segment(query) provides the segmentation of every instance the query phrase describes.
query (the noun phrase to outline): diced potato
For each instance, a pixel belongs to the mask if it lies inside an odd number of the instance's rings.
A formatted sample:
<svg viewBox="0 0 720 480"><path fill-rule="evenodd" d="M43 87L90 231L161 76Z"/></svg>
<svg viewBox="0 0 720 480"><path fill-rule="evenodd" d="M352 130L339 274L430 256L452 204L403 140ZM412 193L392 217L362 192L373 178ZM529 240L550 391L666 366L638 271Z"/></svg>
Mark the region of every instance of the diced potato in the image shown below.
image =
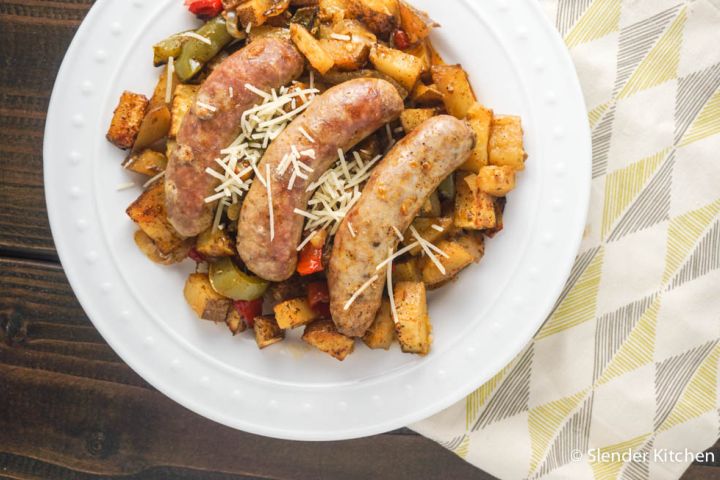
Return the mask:
<svg viewBox="0 0 720 480"><path fill-rule="evenodd" d="M314 37L303 27L298 24L292 24L290 27L291 38L293 42L314 68L323 74L332 68L334 64L333 58L324 50L318 40Z"/></svg>
<svg viewBox="0 0 720 480"><path fill-rule="evenodd" d="M185 242L175 250L168 254L165 254L160 251L155 243L146 233L141 230L137 230L134 234L134 240L139 249L152 261L155 263L163 265L171 265L182 261L187 258L188 252L190 248L189 242Z"/></svg>
<svg viewBox="0 0 720 480"><path fill-rule="evenodd" d="M223 230L212 227L201 233L197 238L196 250L204 256L214 258L220 257L233 256L237 254L234 244L227 233Z"/></svg>
<svg viewBox="0 0 720 480"><path fill-rule="evenodd" d="M431 42L430 39L426 39L426 41L430 54L431 59L431 63L433 66L438 65L445 65L445 63L441 56L434 47Z"/></svg>
<svg viewBox="0 0 720 480"><path fill-rule="evenodd" d="M144 118L133 147L134 152L140 151L151 146L157 142L168 136L171 124L171 112L165 103L156 107L150 108Z"/></svg>
<svg viewBox="0 0 720 480"><path fill-rule="evenodd" d="M515 188L515 170L509 166L496 166L492 165L481 168L477 176L477 185L479 190L496 197L502 197Z"/></svg>
<svg viewBox="0 0 720 480"><path fill-rule="evenodd" d="M418 231L418 233L421 237L431 243L434 243L451 233L453 229L453 219L449 217L416 217L411 225ZM412 243L416 240L409 230L404 234L405 239L403 243L407 245ZM418 246L409 251L413 255L419 255L423 250ZM441 227L442 231L432 227L433 226Z"/></svg>
<svg viewBox="0 0 720 480"><path fill-rule="evenodd" d="M328 39L320 39L319 44L332 58L335 68L342 71L350 71L360 69L367 61L370 49L369 45L365 43L347 41L330 38Z"/></svg>
<svg viewBox="0 0 720 480"><path fill-rule="evenodd" d="M175 251L183 245L184 240L174 229L170 224L167 218L165 207L165 200L164 183L161 181L156 181L143 192L138 199L127 208L126 212L131 219L154 241L158 248L163 254L168 255Z"/></svg>
<svg viewBox="0 0 720 480"><path fill-rule="evenodd" d="M273 309L278 324L283 330L295 328L309 323L318 318L318 314L312 309L307 299L303 297L287 300L276 305Z"/></svg>
<svg viewBox="0 0 720 480"><path fill-rule="evenodd" d="M333 23L341 21L345 18L347 11L349 0L318 0L319 14L321 19L328 22Z"/></svg>
<svg viewBox="0 0 720 480"><path fill-rule="evenodd" d="M465 118L469 110L474 104L476 100L474 93L468 79L467 74L460 65L434 65L431 70L433 83L435 83L442 94L445 107L449 114L461 119Z"/></svg>
<svg viewBox="0 0 720 480"><path fill-rule="evenodd" d="M403 352L425 355L429 352L431 341L431 327L427 309L426 288L423 282L401 282L394 286L394 297L397 313L397 322L395 326L397 337Z"/></svg>
<svg viewBox="0 0 720 480"><path fill-rule="evenodd" d="M407 260L393 264L393 269L392 276L393 284L397 283L410 281L411 282L420 281L421 276L418 264L416 258L411 258Z"/></svg>
<svg viewBox="0 0 720 480"><path fill-rule="evenodd" d="M169 132L169 138L175 138L179 132L183 119L194 103L199 87L196 85L180 84L175 89L171 110L171 126Z"/></svg>
<svg viewBox="0 0 720 480"><path fill-rule="evenodd" d="M121 96L118 105L114 111L112 120L106 136L109 141L116 146L122 149L130 149L134 144L139 132L144 119L149 102L146 96L126 91Z"/></svg>
<svg viewBox="0 0 720 480"><path fill-rule="evenodd" d="M489 229L496 227L495 207L493 197L481 191L477 188L477 176L474 174L470 174L463 177L461 175L456 183L456 194L454 224L456 227L476 230Z"/></svg>
<svg viewBox="0 0 720 480"><path fill-rule="evenodd" d="M429 18L427 14L416 9L407 3L401 0L399 7L400 22L402 30L406 32L411 43L416 43L423 40L429 36L431 28L438 25Z"/></svg>
<svg viewBox="0 0 720 480"><path fill-rule="evenodd" d="M359 21L352 19L343 19L345 20L335 22L326 33L327 35L331 35L332 33L350 36L353 42L359 42L371 46L377 42L377 38L375 34L370 31Z"/></svg>
<svg viewBox="0 0 720 480"><path fill-rule="evenodd" d="M491 238L504 229L504 222L503 218L504 214L504 209L506 202L506 197L499 197L495 199L495 205L496 225L491 229L487 229L483 231L483 235Z"/></svg>
<svg viewBox="0 0 720 480"><path fill-rule="evenodd" d="M230 308L225 319L225 322L231 332L235 335L246 330L247 326L243 318L240 314L236 308Z"/></svg>
<svg viewBox="0 0 720 480"><path fill-rule="evenodd" d="M436 246L448 256L436 255L440 263L445 269L445 274L427 257L423 259L422 270L422 281L430 288L437 288L453 278L462 270L474 262L478 261L482 256L483 251L482 234L473 234L471 235L463 235L455 239L449 240L442 240Z"/></svg>
<svg viewBox="0 0 720 480"><path fill-rule="evenodd" d="M523 170L526 154L523 145L523 131L520 117L514 116L503 116L494 118L491 126L488 147L488 159L490 165L505 166L509 166L513 168L517 171Z"/></svg>
<svg viewBox="0 0 720 480"><path fill-rule="evenodd" d="M348 15L352 18L356 18L366 25L373 32L381 37L386 38L395 30L400 26L400 8L398 0L348 0L347 11Z"/></svg>
<svg viewBox="0 0 720 480"><path fill-rule="evenodd" d="M289 28L280 27L276 27L271 25L266 24L261 26L252 28L249 34L249 41L252 42L262 38L267 38L269 37L290 40L290 32Z"/></svg>
<svg viewBox="0 0 720 480"><path fill-rule="evenodd" d="M278 16L287 10L290 4L290 0L247 0L236 8L239 22L244 27L251 23L255 27L263 25L270 17Z"/></svg>
<svg viewBox="0 0 720 480"><path fill-rule="evenodd" d="M389 299L384 298L375 319L361 339L370 349L383 349L388 350L395 338L395 325L392 316Z"/></svg>
<svg viewBox="0 0 720 480"><path fill-rule="evenodd" d="M423 69L423 61L412 55L399 50L387 47L381 44L377 44L370 52L370 60L377 70L389 76L397 81L410 92L419 79Z"/></svg>
<svg viewBox="0 0 720 480"><path fill-rule="evenodd" d="M346 336L338 332L332 320L328 319L321 319L308 324L305 328L302 338L305 342L341 361L345 359L354 349L354 339Z"/></svg>
<svg viewBox="0 0 720 480"><path fill-rule="evenodd" d="M477 173L480 169L488 164L488 143L493 115L493 111L485 108L480 103L476 103L467 111L467 119L476 136L476 143L472 153L468 159L459 169Z"/></svg>
<svg viewBox="0 0 720 480"><path fill-rule="evenodd" d="M259 348L262 349L279 342L285 338L285 332L278 325L275 319L271 316L259 316L254 319L254 330L256 342Z"/></svg>
<svg viewBox="0 0 720 480"><path fill-rule="evenodd" d="M411 93L410 98L416 105L432 106L442 104L443 98L441 93L434 84L430 85L426 85L420 82L418 82Z"/></svg>
<svg viewBox="0 0 720 480"><path fill-rule="evenodd" d="M172 84L170 87L170 102L168 102L168 89L167 85L168 79L168 68L165 66L159 78L150 101L149 110L161 105L166 105L172 102L172 94L179 83L179 78L174 73L170 80Z"/></svg>
<svg viewBox="0 0 720 480"><path fill-rule="evenodd" d="M409 133L421 124L436 115L437 115L437 110L433 108L424 108L420 109L406 109L400 114L400 119L403 129L407 135Z"/></svg>
<svg viewBox="0 0 720 480"><path fill-rule="evenodd" d="M146 149L138 153L133 154L127 158L123 164L123 168L141 174L153 177L164 171L167 165L167 159L164 154L148 149Z"/></svg>
<svg viewBox="0 0 720 480"><path fill-rule="evenodd" d="M314 6L318 5L319 1L320 0L290 0L290 2L291 6L302 7Z"/></svg>
<svg viewBox="0 0 720 480"><path fill-rule="evenodd" d="M421 42L411 48L404 51L414 56L421 60L423 64L421 75L425 76L426 74L430 73L431 65L432 67L430 52L425 42Z"/></svg>
<svg viewBox="0 0 720 480"><path fill-rule="evenodd" d="M185 284L184 291L184 297L189 305L201 319L219 322L224 322L231 306L231 300L219 294L212 288L207 274L203 273L194 273L189 276Z"/></svg>

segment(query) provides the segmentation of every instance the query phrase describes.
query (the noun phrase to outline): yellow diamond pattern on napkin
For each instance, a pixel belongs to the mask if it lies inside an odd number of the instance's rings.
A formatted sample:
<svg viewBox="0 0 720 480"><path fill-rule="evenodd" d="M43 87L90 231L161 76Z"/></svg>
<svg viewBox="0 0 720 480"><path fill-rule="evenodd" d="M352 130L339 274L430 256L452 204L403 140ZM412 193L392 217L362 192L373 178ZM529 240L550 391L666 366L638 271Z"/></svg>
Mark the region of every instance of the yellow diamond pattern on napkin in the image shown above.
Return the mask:
<svg viewBox="0 0 720 480"><path fill-rule="evenodd" d="M717 27L720 23L720 8L715 0L541 0L575 58L593 51L586 45L601 45L617 54L605 64L577 61L577 68L605 68L602 77L615 80L603 85L594 85L595 76L580 73L586 95L593 143L593 199L586 231L597 233L586 237L568 280L551 314L530 344L506 368L448 412L411 426L479 467L500 478L579 478L643 480L679 477L685 464L669 466L651 456L660 445L679 445L699 452L716 442L720 429L720 304L717 287L720 283L720 60ZM629 451L647 455L610 461L590 457L592 453ZM487 447L502 454L482 455Z"/></svg>

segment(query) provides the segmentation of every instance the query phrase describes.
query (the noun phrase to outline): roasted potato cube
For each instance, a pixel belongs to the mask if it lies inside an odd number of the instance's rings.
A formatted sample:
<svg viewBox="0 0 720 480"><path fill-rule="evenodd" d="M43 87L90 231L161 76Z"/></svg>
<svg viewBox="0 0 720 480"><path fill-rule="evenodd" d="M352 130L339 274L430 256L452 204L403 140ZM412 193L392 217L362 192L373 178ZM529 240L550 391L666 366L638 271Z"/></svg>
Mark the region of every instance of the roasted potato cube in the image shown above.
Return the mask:
<svg viewBox="0 0 720 480"><path fill-rule="evenodd" d="M383 349L388 350L395 338L395 326L391 311L390 303L388 299L384 298L375 319L361 339L370 349Z"/></svg>
<svg viewBox="0 0 720 480"><path fill-rule="evenodd" d="M151 146L157 142L168 136L171 124L171 113L167 105L163 104L156 107L150 108L144 118L133 147L133 152L140 151Z"/></svg>
<svg viewBox="0 0 720 480"><path fill-rule="evenodd" d="M399 7L400 22L402 30L406 32L412 44L422 41L430 35L431 28L439 25L432 21L425 12L420 11L407 3L401 0Z"/></svg>
<svg viewBox="0 0 720 480"><path fill-rule="evenodd" d="M248 0L238 6L236 10L239 21L244 27L250 24L254 27L263 25L270 17L278 16L287 10L290 4L290 0Z"/></svg>
<svg viewBox="0 0 720 480"><path fill-rule="evenodd" d="M305 342L341 361L345 359L354 349L354 339L346 336L338 332L332 320L328 319L321 319L308 324L305 328L302 338Z"/></svg>
<svg viewBox="0 0 720 480"><path fill-rule="evenodd" d="M175 88L180 84L178 77L174 74L168 79L168 67L165 67L162 72L159 78L150 101L149 110L161 105L166 105L172 102L172 95ZM167 83L168 81L172 82L169 88L170 92L170 101L168 101L168 88Z"/></svg>
<svg viewBox="0 0 720 480"><path fill-rule="evenodd" d="M432 106L442 104L443 98L441 93L434 84L430 85L426 85L420 82L418 82L411 93L410 98L416 105Z"/></svg>
<svg viewBox="0 0 720 480"><path fill-rule="evenodd" d="M430 52L425 42L421 42L413 47L405 50L405 52L412 55L416 57L422 61L423 66L421 74L423 77L430 72L431 66L432 66Z"/></svg>
<svg viewBox="0 0 720 480"><path fill-rule="evenodd" d="M109 141L116 146L122 149L130 149L134 144L139 132L144 119L149 102L146 96L126 91L121 96L118 105L114 111L112 120L106 136Z"/></svg>
<svg viewBox="0 0 720 480"><path fill-rule="evenodd" d="M356 18L366 25L373 32L383 38L387 38L390 34L398 28L400 23L400 8L398 0L349 0L347 6L347 12L351 18Z"/></svg>
<svg viewBox="0 0 720 480"><path fill-rule="evenodd" d="M318 314L312 309L307 299L303 297L287 300L276 305L273 309L278 325L283 329L290 329L307 324L318 318Z"/></svg>
<svg viewBox="0 0 720 480"><path fill-rule="evenodd" d="M480 169L477 176L477 186L480 191L491 195L495 197L502 197L515 188L515 170L510 166L498 166L490 165Z"/></svg>
<svg viewBox="0 0 720 480"><path fill-rule="evenodd" d="M196 85L181 84L176 87L174 93L171 110L171 126L169 132L169 138L175 138L179 132L183 119L194 103L199 87Z"/></svg>
<svg viewBox="0 0 720 480"><path fill-rule="evenodd" d="M451 233L453 228L453 219L449 217L416 217L411 225L418 231L418 233L421 237L431 243L434 243ZM404 234L405 239L403 244L408 245L416 241L410 230ZM421 247L418 246L410 250L411 255L419 255L422 251Z"/></svg>
<svg viewBox="0 0 720 480"><path fill-rule="evenodd" d="M320 18L325 21L333 23L343 20L346 17L349 0L318 0L319 12Z"/></svg>
<svg viewBox="0 0 720 480"><path fill-rule="evenodd" d="M123 164L123 168L134 172L152 177L156 176L165 170L167 165L167 158L164 154L148 149L146 149L138 153L133 154L127 158Z"/></svg>
<svg viewBox="0 0 720 480"><path fill-rule="evenodd" d="M472 153L468 159L460 168L462 170L470 171L477 173L480 169L488 164L488 143L493 115L493 111L485 108L480 103L476 103L467 111L467 119L476 136L476 143Z"/></svg>
<svg viewBox="0 0 720 480"><path fill-rule="evenodd" d="M484 236L491 238L504 229L504 222L503 218L504 214L504 209L506 202L506 197L499 197L495 199L495 205L496 225L491 229L487 229L482 232Z"/></svg>
<svg viewBox="0 0 720 480"><path fill-rule="evenodd" d="M323 75L333 67L334 63L332 56L324 50L318 40L314 37L303 27L298 24L291 24L290 31L292 41L315 69Z"/></svg>
<svg viewBox="0 0 720 480"><path fill-rule="evenodd" d="M275 319L271 316L259 316L254 319L254 330L256 342L259 348L261 349L281 341L285 338L285 332L278 325Z"/></svg>
<svg viewBox="0 0 720 480"><path fill-rule="evenodd" d="M397 313L397 322L395 326L397 337L403 352L425 355L429 352L431 341L431 328L427 308L426 291L425 284L421 282L401 282L394 286L394 297Z"/></svg>
<svg viewBox="0 0 720 480"><path fill-rule="evenodd" d="M319 0L290 0L290 5L293 6L300 7L304 7L317 6L319 2Z"/></svg>
<svg viewBox="0 0 720 480"><path fill-rule="evenodd" d="M523 170L526 157L523 145L523 131L520 117L514 116L503 116L494 118L491 126L488 147L488 159L490 165L505 166L509 166L513 168L517 171Z"/></svg>
<svg viewBox="0 0 720 480"><path fill-rule="evenodd" d="M393 284L397 283L410 281L411 282L420 281L421 276L417 261L414 257L407 260L393 264L393 271L392 276Z"/></svg>
<svg viewBox="0 0 720 480"><path fill-rule="evenodd" d="M460 65L434 65L431 70L432 74L432 79L443 96L443 101L449 114L461 119L465 118L469 110L475 103L475 95L469 82L467 74Z"/></svg>
<svg viewBox="0 0 720 480"><path fill-rule="evenodd" d="M196 250L204 256L213 258L222 257L233 256L237 254L234 244L225 230L218 228L213 229L212 227L204 231L197 237Z"/></svg>
<svg viewBox="0 0 720 480"><path fill-rule="evenodd" d="M236 308L230 308L225 318L225 322L231 332L235 335L246 330L247 326L243 318L240 314Z"/></svg>
<svg viewBox="0 0 720 480"><path fill-rule="evenodd" d="M185 284L184 291L184 295L186 300L189 305L201 319L219 322L224 322L231 306L231 300L217 293L212 287L207 274L203 273L194 273L189 276Z"/></svg>
<svg viewBox="0 0 720 480"><path fill-rule="evenodd" d="M431 59L431 63L433 66L438 65L445 65L444 60L434 47L430 39L426 39L426 43L429 50Z"/></svg>
<svg viewBox="0 0 720 480"><path fill-rule="evenodd" d="M456 186L454 225L459 228L478 230L495 228L496 224L495 207L493 197L481 191L477 188L477 175L473 174L463 176L459 176Z"/></svg>
<svg viewBox="0 0 720 480"><path fill-rule="evenodd" d="M187 258L190 247L190 243L186 241L175 250L167 254L162 253L152 239L142 230L137 230L134 234L134 240L139 249L152 261L155 263L163 265L171 265L182 261Z"/></svg>
<svg viewBox="0 0 720 480"><path fill-rule="evenodd" d="M393 48L386 47L381 44L377 44L372 49L370 53L370 60L377 70L396 80L405 88L409 91L413 89L419 78L423 69L423 61L412 55Z"/></svg>
<svg viewBox="0 0 720 480"><path fill-rule="evenodd" d="M435 255L445 269L445 274L428 258L423 258L422 271L422 280L430 289L438 287L455 277L460 271L481 258L483 253L482 234L476 234L472 236L466 235L450 240L442 240L436 246L448 256Z"/></svg>
<svg viewBox="0 0 720 480"><path fill-rule="evenodd" d="M326 35L331 35L332 33L349 36L353 42L362 43L371 46L377 42L377 38L375 34L370 31L359 21L352 19L344 19L344 20L333 23Z"/></svg>
<svg viewBox="0 0 720 480"><path fill-rule="evenodd" d="M184 241L169 223L165 208L165 200L164 183L156 181L145 191L127 208L126 212L131 219L154 241L158 248L163 254L168 255L175 251L183 245Z"/></svg>
<svg viewBox="0 0 720 480"><path fill-rule="evenodd" d="M400 119L403 129L406 134L409 133L421 124L436 115L437 115L437 110L433 108L423 108L419 109L406 109L400 114Z"/></svg>
<svg viewBox="0 0 720 480"><path fill-rule="evenodd" d="M320 39L319 44L332 58L335 68L342 71L350 71L360 69L367 61L370 49L369 45L365 43L341 40L331 38L329 39Z"/></svg>

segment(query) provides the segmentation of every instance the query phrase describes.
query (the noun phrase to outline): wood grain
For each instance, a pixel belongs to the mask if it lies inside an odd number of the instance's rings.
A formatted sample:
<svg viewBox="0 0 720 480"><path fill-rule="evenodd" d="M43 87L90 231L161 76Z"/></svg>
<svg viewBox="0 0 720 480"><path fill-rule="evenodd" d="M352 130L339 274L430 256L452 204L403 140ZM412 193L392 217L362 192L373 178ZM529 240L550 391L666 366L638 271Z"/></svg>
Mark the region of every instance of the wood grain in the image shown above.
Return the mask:
<svg viewBox="0 0 720 480"><path fill-rule="evenodd" d="M0 479L86 480L114 478L146 480L312 479L493 479L434 443L406 429L361 440L319 443L278 441L236 431L204 419L159 394L123 363L92 326L77 303L58 262L48 224L43 194L42 143L46 111L57 70L76 29L94 1L90 0L0 0L0 201L4 207L0 211ZM683 477L688 480L720 480L719 463L692 466ZM720 461L720 443L713 447Z"/></svg>

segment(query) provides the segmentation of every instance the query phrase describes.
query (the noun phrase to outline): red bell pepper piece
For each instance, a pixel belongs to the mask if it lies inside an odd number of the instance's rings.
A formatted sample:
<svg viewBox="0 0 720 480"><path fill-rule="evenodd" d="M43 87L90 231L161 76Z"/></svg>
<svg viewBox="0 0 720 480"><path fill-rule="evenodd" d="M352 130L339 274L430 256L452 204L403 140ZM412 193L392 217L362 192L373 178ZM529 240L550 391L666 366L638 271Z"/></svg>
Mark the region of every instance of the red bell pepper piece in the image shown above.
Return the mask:
<svg viewBox="0 0 720 480"><path fill-rule="evenodd" d="M317 305L321 303L329 303L330 299L328 286L326 282L323 281L319 282L312 282L307 285L308 301L311 307L315 307Z"/></svg>
<svg viewBox="0 0 720 480"><path fill-rule="evenodd" d="M301 251L297 267L297 272L302 276L304 276L323 271L322 258L323 250L322 246L318 247L314 246L311 241Z"/></svg>
<svg viewBox="0 0 720 480"><path fill-rule="evenodd" d="M197 250L194 246L189 251L187 256L196 262L199 263L206 261L205 257L199 252Z"/></svg>
<svg viewBox="0 0 720 480"><path fill-rule="evenodd" d="M233 302L234 307L243 318L248 327L253 328L254 324L254 319L262 314L263 298L249 301L238 300Z"/></svg>
<svg viewBox="0 0 720 480"><path fill-rule="evenodd" d="M331 315L329 303L319 303L312 307L312 308L320 317L321 318L331 318Z"/></svg>
<svg viewBox="0 0 720 480"><path fill-rule="evenodd" d="M222 0L185 0L185 5L189 8L190 12L200 17L209 18L217 16L223 9Z"/></svg>

